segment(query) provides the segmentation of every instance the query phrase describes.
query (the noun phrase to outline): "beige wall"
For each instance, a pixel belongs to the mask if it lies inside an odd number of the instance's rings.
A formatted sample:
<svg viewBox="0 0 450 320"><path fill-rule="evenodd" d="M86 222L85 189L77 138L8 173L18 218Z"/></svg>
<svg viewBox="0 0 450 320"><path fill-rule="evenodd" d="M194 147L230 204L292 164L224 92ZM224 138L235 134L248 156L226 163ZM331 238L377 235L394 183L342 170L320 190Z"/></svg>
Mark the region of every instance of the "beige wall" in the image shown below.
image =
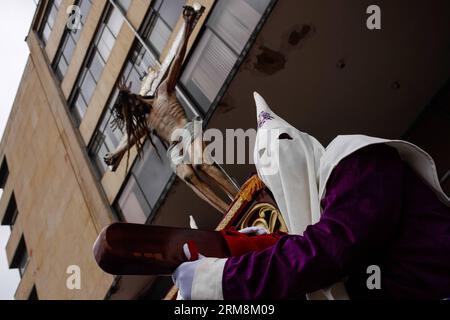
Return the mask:
<svg viewBox="0 0 450 320"><path fill-rule="evenodd" d="M24 235L30 259L23 278L16 293L16 299L26 299L35 284L41 299L103 299L113 279L99 270L92 256L92 245L99 231L91 214L92 209L86 200L79 179L67 141L66 131L60 129L56 121L56 117L50 105L59 102L48 100L60 98L49 95L48 86L52 86L51 82L43 82L43 77L39 76L34 61L30 59L27 66L15 101L13 113L8 125L8 129L1 145L1 154L6 156L10 173L0 207L4 207L13 189L17 203L19 214L6 249L10 263L22 235ZM72 264L81 267L81 290L68 290L66 286L66 268ZM109 212L105 210L101 213L109 220ZM95 185L90 192L95 191Z"/></svg>

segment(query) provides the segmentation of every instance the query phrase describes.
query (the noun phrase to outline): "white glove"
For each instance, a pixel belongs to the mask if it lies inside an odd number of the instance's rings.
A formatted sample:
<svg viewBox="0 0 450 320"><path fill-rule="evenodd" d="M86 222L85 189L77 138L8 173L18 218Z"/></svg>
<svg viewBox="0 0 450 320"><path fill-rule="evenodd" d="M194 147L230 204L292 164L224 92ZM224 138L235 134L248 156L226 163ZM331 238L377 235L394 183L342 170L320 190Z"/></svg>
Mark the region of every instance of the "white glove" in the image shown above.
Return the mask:
<svg viewBox="0 0 450 320"><path fill-rule="evenodd" d="M179 289L179 293L184 300L191 300L192 296L192 288L194 276L197 269L199 265L203 263L204 256L199 254L198 260L182 263L175 271L172 275L172 279L175 285ZM187 243L183 245L183 251L187 259L191 260L191 254Z"/></svg>
<svg viewBox="0 0 450 320"><path fill-rule="evenodd" d="M260 235L264 235L269 234L268 230L264 229L266 228L258 227L248 227L238 231L241 233L249 235L256 235L256 236Z"/></svg>

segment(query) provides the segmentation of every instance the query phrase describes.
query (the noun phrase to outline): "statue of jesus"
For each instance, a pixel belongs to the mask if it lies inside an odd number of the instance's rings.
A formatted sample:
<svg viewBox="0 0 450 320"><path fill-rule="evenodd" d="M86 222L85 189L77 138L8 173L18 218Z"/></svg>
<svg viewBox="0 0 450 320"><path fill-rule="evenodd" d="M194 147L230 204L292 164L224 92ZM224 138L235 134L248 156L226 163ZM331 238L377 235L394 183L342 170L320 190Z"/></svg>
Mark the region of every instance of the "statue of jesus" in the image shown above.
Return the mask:
<svg viewBox="0 0 450 320"><path fill-rule="evenodd" d="M157 90L155 95L150 97L135 94L130 91L131 84L127 85L121 81L118 83L119 95L113 109L114 118L113 125L125 132L124 137L115 151L106 155L104 159L107 165L112 166L112 170L115 171L123 157L132 147L136 145L138 156L142 155L145 142L143 138L147 136L156 151L151 135L153 133L169 146L167 153L173 170L180 179L193 189L195 193L222 213L226 213L228 205L202 178L200 174L206 175L212 184L227 195L230 199L234 198L238 191L237 187L234 183L221 169L218 165L202 152L194 152L194 150L203 150L204 146L201 135L196 136L193 129L193 122L189 121L183 108L180 104L176 96L175 88L180 75L183 61L186 54L189 39L205 8L197 4L192 7L186 5L183 12L184 24L184 36L177 53L167 73ZM189 144L182 157L178 152L180 148L181 141L173 141L173 135L175 131L181 129L186 133ZM189 161L184 161L187 156Z"/></svg>

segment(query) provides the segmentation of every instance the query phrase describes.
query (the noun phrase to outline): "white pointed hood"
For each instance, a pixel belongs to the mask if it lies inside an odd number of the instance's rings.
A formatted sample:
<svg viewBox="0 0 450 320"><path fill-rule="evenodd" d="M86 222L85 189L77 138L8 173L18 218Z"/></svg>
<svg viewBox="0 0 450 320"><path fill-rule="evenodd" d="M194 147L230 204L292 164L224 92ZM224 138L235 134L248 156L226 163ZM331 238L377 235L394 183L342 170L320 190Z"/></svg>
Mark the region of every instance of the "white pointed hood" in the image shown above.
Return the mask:
<svg viewBox="0 0 450 320"><path fill-rule="evenodd" d="M273 112L265 101L258 93L254 93L257 110L257 116L258 130L254 154L254 161L260 178L266 184L273 194L290 233L295 234L302 234L307 226L318 221L320 217L320 206L318 180L318 173L321 157L324 152L323 146L313 137L296 129Z"/></svg>

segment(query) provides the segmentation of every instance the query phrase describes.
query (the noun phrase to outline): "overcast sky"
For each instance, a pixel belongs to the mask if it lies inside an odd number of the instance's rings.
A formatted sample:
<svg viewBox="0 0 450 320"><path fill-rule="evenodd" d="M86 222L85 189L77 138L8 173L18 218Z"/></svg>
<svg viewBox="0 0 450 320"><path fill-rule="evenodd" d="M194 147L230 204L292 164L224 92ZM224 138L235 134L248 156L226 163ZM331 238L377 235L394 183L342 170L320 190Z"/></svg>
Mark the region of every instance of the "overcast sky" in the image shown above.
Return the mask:
<svg viewBox="0 0 450 320"><path fill-rule="evenodd" d="M24 40L28 32L36 6L34 0L1 0L0 5L0 91L0 135L2 137L7 121L28 56L29 52L28 48ZM9 227L0 227L0 300L12 299L20 279L19 275L17 270L9 270L6 260L5 251L5 247L9 237Z"/></svg>

